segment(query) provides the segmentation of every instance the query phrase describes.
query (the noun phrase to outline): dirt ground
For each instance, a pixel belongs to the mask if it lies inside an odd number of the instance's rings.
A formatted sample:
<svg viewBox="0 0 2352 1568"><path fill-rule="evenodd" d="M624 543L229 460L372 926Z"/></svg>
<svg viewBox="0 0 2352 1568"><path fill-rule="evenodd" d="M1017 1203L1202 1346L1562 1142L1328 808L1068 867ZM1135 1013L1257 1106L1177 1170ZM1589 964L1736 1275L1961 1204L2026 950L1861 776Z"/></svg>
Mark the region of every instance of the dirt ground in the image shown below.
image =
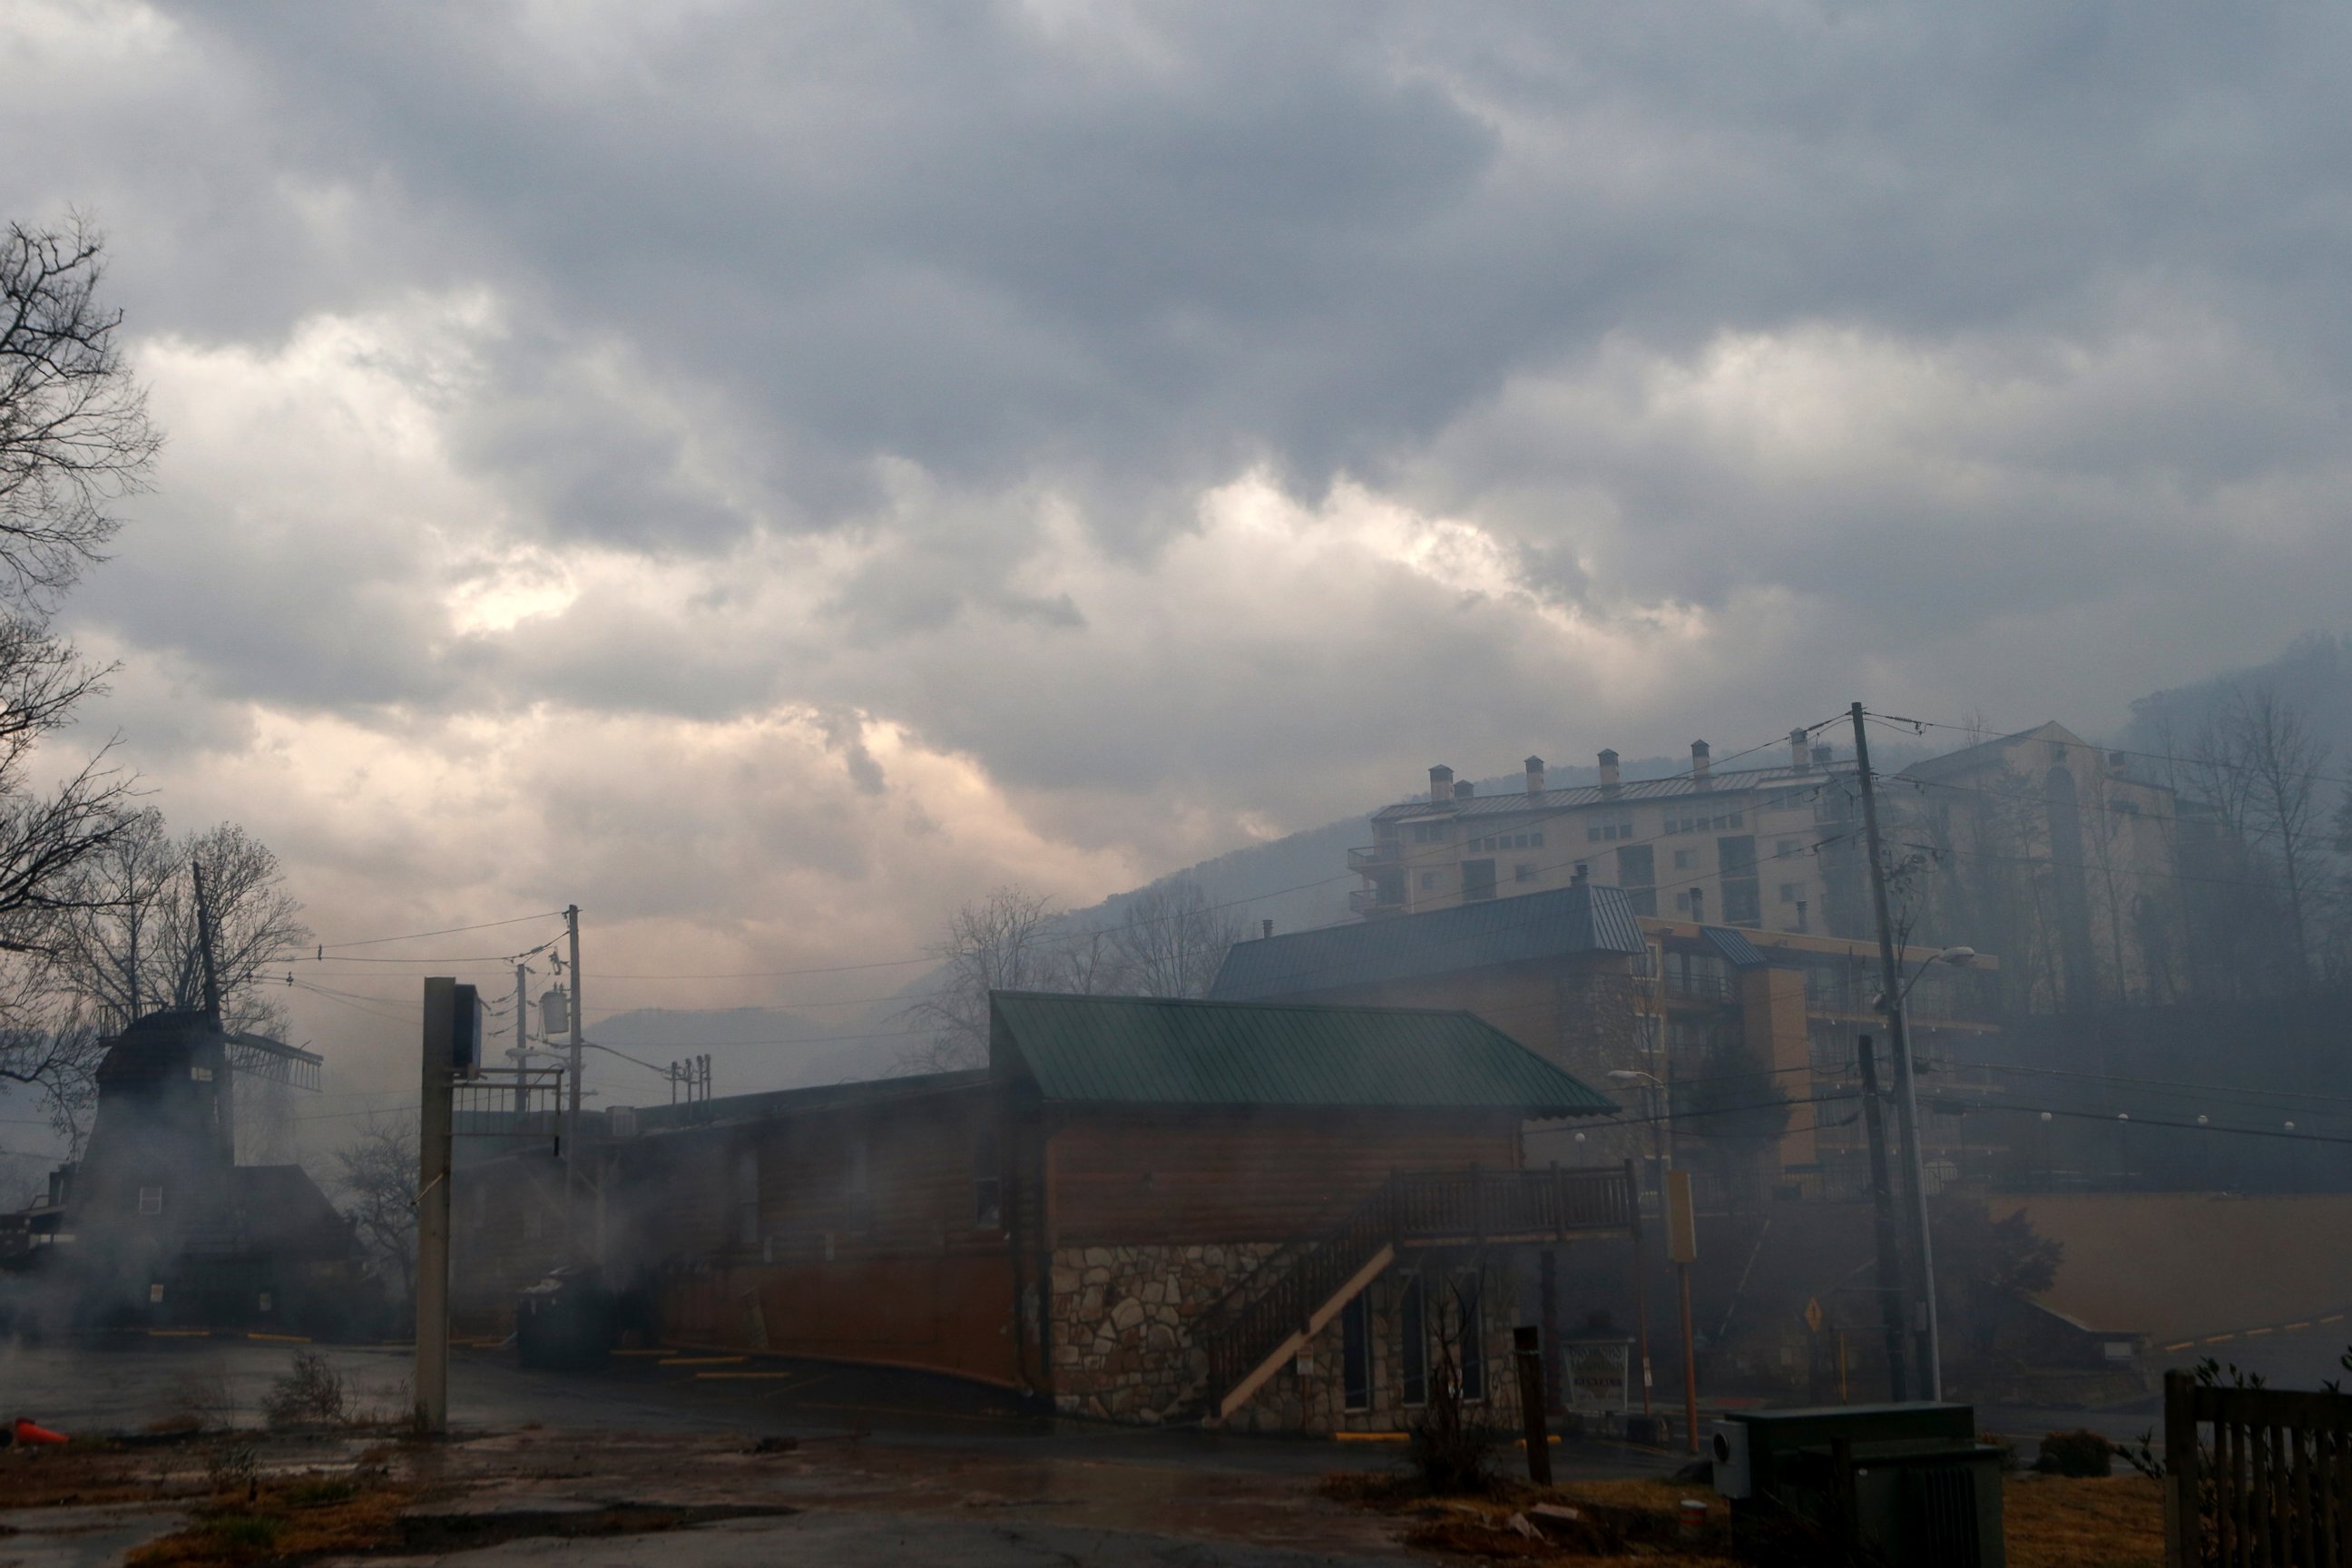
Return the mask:
<svg viewBox="0 0 2352 1568"><path fill-rule="evenodd" d="M837 1438L795 1442L695 1434L624 1434L532 1428L422 1446L368 1432L220 1433L152 1436L0 1453L0 1557L45 1565L126 1561L135 1568L239 1568L266 1563L354 1563L376 1557L500 1563L512 1543L561 1544L572 1562L641 1562L657 1534L664 1564L728 1562L764 1532L824 1529L830 1542L924 1543L925 1560L992 1564L1057 1560L1108 1563L1182 1561L1271 1568L1313 1563L1498 1562L1660 1568L1728 1568L1725 1506L1705 1486L1651 1479L1586 1480L1543 1490L1509 1487L1492 1499L1430 1500L1356 1471L1316 1480L1116 1459L1009 1457L1000 1452ZM2158 1489L2137 1477L2094 1480L2013 1477L2005 1489L2009 1560L2014 1568L2151 1568L2162 1561ZM865 1559L836 1544L834 1560L890 1562L887 1552ZM1686 1524L1683 1500L1704 1502L1706 1513Z"/></svg>

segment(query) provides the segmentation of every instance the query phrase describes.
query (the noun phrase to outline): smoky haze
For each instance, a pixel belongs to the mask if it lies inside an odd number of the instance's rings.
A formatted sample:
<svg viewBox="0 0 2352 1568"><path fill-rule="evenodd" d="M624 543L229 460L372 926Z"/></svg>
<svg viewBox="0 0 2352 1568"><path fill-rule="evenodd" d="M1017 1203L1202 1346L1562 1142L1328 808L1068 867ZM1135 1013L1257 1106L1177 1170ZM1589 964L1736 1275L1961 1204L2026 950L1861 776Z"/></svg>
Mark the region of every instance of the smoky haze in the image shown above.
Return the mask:
<svg viewBox="0 0 2352 1568"><path fill-rule="evenodd" d="M1633 760L1760 746L1849 702L2010 731L2055 718L2092 740L2138 736L2134 700L2269 661L2297 630L2341 631L2347 344L2336 300L2347 131L2314 74L2347 46L2342 16L1914 5L1741 12L1703 29L1666 15L1401 6L665 12L39 4L0 21L26 84L0 110L13 144L45 150L0 170L0 210L33 221L80 204L110 234L110 288L168 450L112 551L64 611L87 651L121 665L82 738L113 735L178 823L239 822L275 851L320 942L354 942L584 907L590 1022L653 1060L724 1030L661 1025L662 1009L782 1009L737 1039L882 1034L954 910L1014 883L1080 910L1188 868L1244 919L1291 928L1344 915L1346 822L1408 794L1430 763L1500 779L1534 751L1570 779L1604 745ZM314 961L280 989L295 1038L329 1054L330 1091L291 1107L307 1141L405 1100L419 975L454 972L500 999L545 920ZM887 1067L838 1040L736 1067L739 1087ZM661 1099L660 1079L600 1058L599 1095Z"/></svg>

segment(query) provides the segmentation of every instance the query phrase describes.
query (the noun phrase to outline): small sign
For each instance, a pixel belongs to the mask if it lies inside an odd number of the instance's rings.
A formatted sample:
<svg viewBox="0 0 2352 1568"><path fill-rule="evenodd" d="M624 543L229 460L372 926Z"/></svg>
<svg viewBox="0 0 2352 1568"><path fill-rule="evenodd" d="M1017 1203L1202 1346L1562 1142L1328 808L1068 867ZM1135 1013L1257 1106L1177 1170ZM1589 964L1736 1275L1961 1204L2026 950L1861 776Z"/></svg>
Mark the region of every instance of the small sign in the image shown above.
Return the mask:
<svg viewBox="0 0 2352 1568"><path fill-rule="evenodd" d="M1810 1331L1818 1334L1822 1326L1825 1315L1816 1297L1808 1300L1803 1314L1804 1320Z"/></svg>
<svg viewBox="0 0 2352 1568"><path fill-rule="evenodd" d="M1669 1258L1679 1265L1696 1261L1695 1223L1689 1173L1674 1169L1665 1173L1666 1220Z"/></svg>

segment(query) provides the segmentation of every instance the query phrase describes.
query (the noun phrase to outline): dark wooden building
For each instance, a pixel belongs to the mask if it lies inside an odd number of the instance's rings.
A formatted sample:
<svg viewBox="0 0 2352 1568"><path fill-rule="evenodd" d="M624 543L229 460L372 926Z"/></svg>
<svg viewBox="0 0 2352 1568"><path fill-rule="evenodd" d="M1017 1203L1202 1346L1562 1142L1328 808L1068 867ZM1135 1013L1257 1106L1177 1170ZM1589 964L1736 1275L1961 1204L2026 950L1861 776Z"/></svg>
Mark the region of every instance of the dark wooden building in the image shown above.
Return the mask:
<svg viewBox="0 0 2352 1568"><path fill-rule="evenodd" d="M1517 1295L1513 1265L1522 1247L1625 1230L1634 1218L1624 1170L1525 1169L1519 1131L1528 1121L1606 1113L1612 1102L1466 1013L1000 993L993 997L988 1068L634 1111L579 1156L571 1197L550 1154L518 1154L469 1168L458 1194L457 1301L482 1327L495 1326L516 1289L568 1254L598 1256L614 1282L656 1302L665 1342L918 1367L1024 1390L1068 1412L1148 1422L1204 1414L1244 1425L1313 1429L1401 1426L1447 1363L1503 1418L1515 1399L1504 1369Z"/></svg>

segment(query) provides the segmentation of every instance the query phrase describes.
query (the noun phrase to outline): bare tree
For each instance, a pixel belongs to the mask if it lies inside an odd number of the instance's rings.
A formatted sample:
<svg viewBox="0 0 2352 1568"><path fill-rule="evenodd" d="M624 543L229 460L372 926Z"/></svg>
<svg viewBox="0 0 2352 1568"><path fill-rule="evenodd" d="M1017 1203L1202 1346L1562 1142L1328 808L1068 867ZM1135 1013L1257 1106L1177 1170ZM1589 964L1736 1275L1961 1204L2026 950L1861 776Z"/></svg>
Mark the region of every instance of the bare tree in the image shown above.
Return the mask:
<svg viewBox="0 0 2352 1568"><path fill-rule="evenodd" d="M0 1027L0 1080L32 1089L38 1096L39 1107L65 1148L68 1160L79 1158L96 1101L95 1071L103 1054L102 1032L87 1014L72 1006L48 1007L45 997L0 1005L0 1011L28 1021Z"/></svg>
<svg viewBox="0 0 2352 1568"><path fill-rule="evenodd" d="M143 487L162 438L147 419L144 395L122 364L117 337L122 316L98 300L103 268L103 238L77 214L59 230L30 229L12 222L0 244L0 561L20 602L35 604L71 584L83 566L96 561L119 525L109 503Z"/></svg>
<svg viewBox="0 0 2352 1568"><path fill-rule="evenodd" d="M336 1152L339 1182L346 1199L343 1211L382 1277L395 1287L398 1300L404 1304L413 1299L416 1215L415 1191L418 1163L415 1127L409 1121L369 1118L349 1145Z"/></svg>
<svg viewBox="0 0 2352 1568"><path fill-rule="evenodd" d="M204 1002L204 954L191 868L203 868L226 1026L234 1031L271 1026L278 1010L259 984L262 969L304 945L311 935L300 919L300 904L286 891L278 860L270 849L236 824L223 824L175 841L167 837L160 814L150 810L139 815L86 865L79 904L61 922L60 953L76 990L126 1023L152 1008L194 1009Z"/></svg>
<svg viewBox="0 0 2352 1568"><path fill-rule="evenodd" d="M1234 910L1214 906L1198 882L1186 876L1155 883L1133 899L1112 936L1122 962L1124 982L1141 994L1166 997L1198 997L1206 994L1227 952L1242 934L1242 922Z"/></svg>
<svg viewBox="0 0 2352 1568"><path fill-rule="evenodd" d="M0 1079L37 1089L71 1141L79 1135L98 1031L57 969L68 920L91 896L86 868L131 827L130 780L99 753L54 786L37 781L36 752L103 682L106 671L90 667L47 623L56 597L97 559L119 524L109 505L144 484L161 440L147 420L143 395L122 364L117 337L121 316L99 303L102 240L77 216L58 231L9 225L0 241Z"/></svg>
<svg viewBox="0 0 2352 1568"><path fill-rule="evenodd" d="M1092 985L1104 948L1095 932L1081 933L1075 942L1069 919L1048 896L1006 886L958 910L931 951L945 968L936 986L915 1001L903 1015L928 1031L928 1039L902 1056L898 1067L903 1071L956 1070L986 1064L989 1032L989 993L992 990L1073 990L1081 975Z"/></svg>
<svg viewBox="0 0 2352 1568"><path fill-rule="evenodd" d="M2317 774L2327 760L2328 745L2312 734L2300 710L2265 686L2231 691L2220 709L2199 727L2185 770L2192 798L2210 815L2221 835L2206 873L2223 904L2217 923L2242 937L2274 929L2276 941L2262 943L2284 959L2280 968L2288 985L2299 989L2309 983L2313 963L2312 936L2325 880L2326 841L2316 794Z"/></svg>

